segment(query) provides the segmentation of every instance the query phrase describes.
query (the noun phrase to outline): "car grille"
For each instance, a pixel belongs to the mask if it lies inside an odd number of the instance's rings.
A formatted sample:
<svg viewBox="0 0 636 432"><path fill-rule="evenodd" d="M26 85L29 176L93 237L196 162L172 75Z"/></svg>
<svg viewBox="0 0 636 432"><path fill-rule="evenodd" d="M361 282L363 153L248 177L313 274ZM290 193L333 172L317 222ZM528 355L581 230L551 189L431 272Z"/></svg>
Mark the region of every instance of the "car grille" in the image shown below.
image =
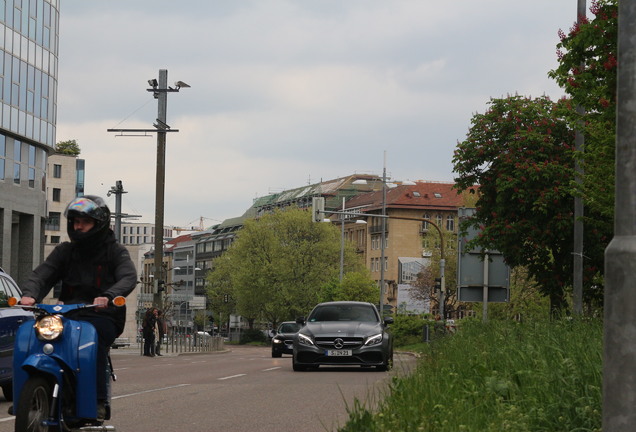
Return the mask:
<svg viewBox="0 0 636 432"><path fill-rule="evenodd" d="M316 346L327 349L336 349L335 344L336 340L341 340L343 345L340 349L354 349L362 346L363 342L364 342L363 338L357 337L316 337L315 342Z"/></svg>

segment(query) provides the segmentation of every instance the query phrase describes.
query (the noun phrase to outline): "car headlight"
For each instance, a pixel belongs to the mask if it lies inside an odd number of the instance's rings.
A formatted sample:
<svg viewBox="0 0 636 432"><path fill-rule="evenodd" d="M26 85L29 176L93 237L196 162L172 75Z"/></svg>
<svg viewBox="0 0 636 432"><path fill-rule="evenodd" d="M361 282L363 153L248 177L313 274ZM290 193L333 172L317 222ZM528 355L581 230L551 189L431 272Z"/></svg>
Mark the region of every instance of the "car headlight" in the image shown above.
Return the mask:
<svg viewBox="0 0 636 432"><path fill-rule="evenodd" d="M299 344L304 345L312 345L313 347L314 343L313 341L310 337L300 333L298 333L298 340Z"/></svg>
<svg viewBox="0 0 636 432"><path fill-rule="evenodd" d="M50 341L54 340L60 336L62 332L64 327L62 319L59 315L51 315L40 318L35 324L35 327L38 337L44 340Z"/></svg>
<svg viewBox="0 0 636 432"><path fill-rule="evenodd" d="M381 333L368 337L364 345L367 346L371 346L376 345L381 343L383 339L383 335L384 334Z"/></svg>
<svg viewBox="0 0 636 432"><path fill-rule="evenodd" d="M277 338L273 338L275 339L272 339L272 342L275 344L279 344L283 342L283 340Z"/></svg>

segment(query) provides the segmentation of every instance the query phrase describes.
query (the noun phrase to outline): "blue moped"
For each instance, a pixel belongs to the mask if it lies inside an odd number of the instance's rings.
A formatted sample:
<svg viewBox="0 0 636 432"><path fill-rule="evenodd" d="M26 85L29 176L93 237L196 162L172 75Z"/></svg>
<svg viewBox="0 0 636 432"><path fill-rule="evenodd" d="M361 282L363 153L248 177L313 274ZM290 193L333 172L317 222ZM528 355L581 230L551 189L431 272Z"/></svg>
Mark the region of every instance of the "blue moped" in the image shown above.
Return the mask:
<svg viewBox="0 0 636 432"><path fill-rule="evenodd" d="M104 420L110 419L110 385L103 418L98 413L96 390L96 365L98 338L95 328L89 323L72 319L73 313L80 309L95 306L78 304L60 305L37 304L33 306L15 306L31 310L36 319L22 325L16 335L14 351L14 377L13 381L15 426L15 432L76 431L114 431L115 427L104 425ZM122 307L126 299L118 296L112 303ZM108 365L111 377L116 380L109 357Z"/></svg>

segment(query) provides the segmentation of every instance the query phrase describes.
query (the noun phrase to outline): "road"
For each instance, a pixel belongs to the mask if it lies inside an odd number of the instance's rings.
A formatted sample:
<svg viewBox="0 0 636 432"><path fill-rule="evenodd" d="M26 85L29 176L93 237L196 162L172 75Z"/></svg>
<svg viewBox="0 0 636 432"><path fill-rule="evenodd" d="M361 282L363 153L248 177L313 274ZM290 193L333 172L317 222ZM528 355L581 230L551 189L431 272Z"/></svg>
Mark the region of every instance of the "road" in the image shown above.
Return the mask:
<svg viewBox="0 0 636 432"><path fill-rule="evenodd" d="M388 373L358 368L323 368L308 372L293 372L290 355L272 359L269 347L232 346L229 352L156 357L152 358L140 356L134 350L113 350L113 361L118 379L113 388L114 419L108 423L117 427L117 431L153 432L157 431L170 432L279 432L292 431L317 432L334 431L348 419L347 407L351 407L356 398L369 406L381 399L391 376L408 373L415 365L415 359L410 355L395 353L395 368ZM9 404L0 395L0 432L13 431L13 417L6 414Z"/></svg>

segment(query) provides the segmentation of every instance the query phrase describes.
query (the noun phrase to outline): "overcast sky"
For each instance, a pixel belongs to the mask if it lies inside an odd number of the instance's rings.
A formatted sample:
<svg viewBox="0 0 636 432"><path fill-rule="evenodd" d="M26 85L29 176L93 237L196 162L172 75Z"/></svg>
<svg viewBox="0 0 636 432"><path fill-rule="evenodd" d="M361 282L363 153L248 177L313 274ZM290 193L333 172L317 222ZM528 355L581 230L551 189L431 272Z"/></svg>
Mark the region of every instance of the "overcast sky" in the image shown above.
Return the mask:
<svg viewBox="0 0 636 432"><path fill-rule="evenodd" d="M118 137L107 128L150 128L157 117L157 102L148 91L148 79L158 78L159 69L167 69L169 86L179 79L192 87L168 95L167 124L180 132L167 134L165 225L184 226L197 224L202 216L206 226L244 213L255 197L355 173L382 174L385 150L387 175L396 180L453 181L452 155L458 141L464 141L473 114L485 112L489 99L516 93L534 97L546 94L556 100L564 94L546 74L556 67L557 31L569 30L576 18L576 0L187 0L117 0L105 1L61 0L57 141L77 139L86 163L86 193L103 195L120 179L128 193L123 196L123 212L144 216L138 221L153 222L155 202L156 137ZM107 199L114 211L114 196Z"/></svg>

